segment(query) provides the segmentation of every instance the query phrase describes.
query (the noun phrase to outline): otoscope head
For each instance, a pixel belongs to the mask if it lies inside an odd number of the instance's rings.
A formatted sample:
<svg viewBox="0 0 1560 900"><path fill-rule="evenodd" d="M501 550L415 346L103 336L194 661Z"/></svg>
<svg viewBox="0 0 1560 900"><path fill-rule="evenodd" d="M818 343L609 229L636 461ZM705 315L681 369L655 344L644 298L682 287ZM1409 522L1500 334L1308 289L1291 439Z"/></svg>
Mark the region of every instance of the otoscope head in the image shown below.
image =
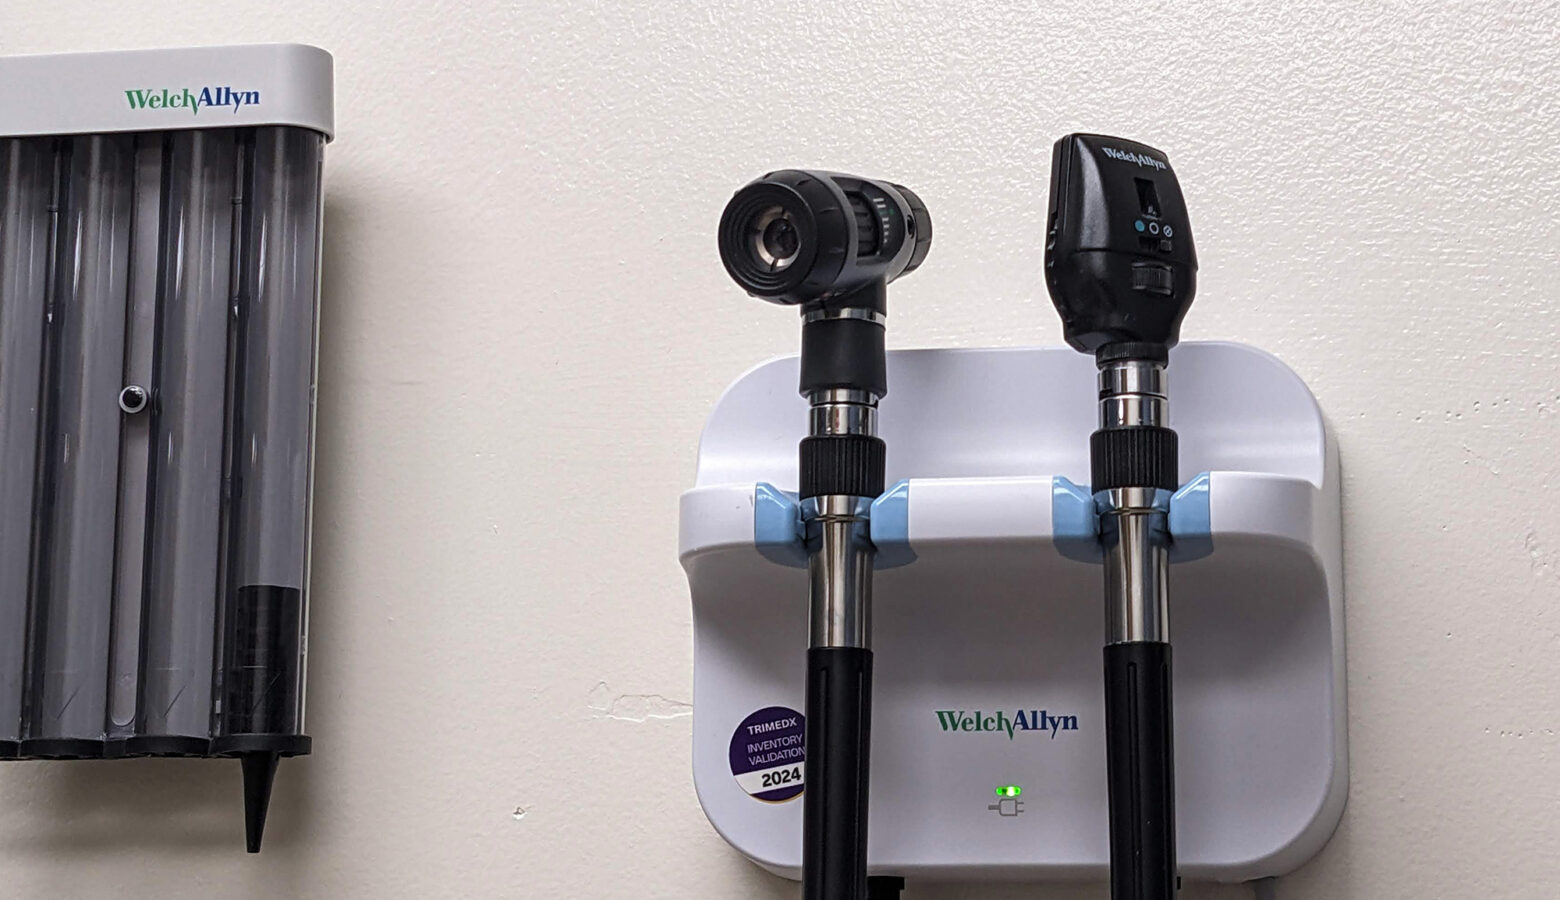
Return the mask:
<svg viewBox="0 0 1560 900"><path fill-rule="evenodd" d="M769 173L738 190L724 210L719 227L719 249L723 263L733 279L751 295L782 305L808 304L842 297L874 285L885 284L917 268L929 251L933 229L927 208L913 192L892 183L821 171L783 170Z"/></svg>
<svg viewBox="0 0 1560 900"><path fill-rule="evenodd" d="M1195 295L1197 265L1187 209L1177 180L1165 154L1143 144L1101 135L1070 134L1054 144L1045 268L1047 289L1063 321L1065 338L1071 347L1106 358L1121 355L1162 357L1178 341L1180 324Z"/></svg>

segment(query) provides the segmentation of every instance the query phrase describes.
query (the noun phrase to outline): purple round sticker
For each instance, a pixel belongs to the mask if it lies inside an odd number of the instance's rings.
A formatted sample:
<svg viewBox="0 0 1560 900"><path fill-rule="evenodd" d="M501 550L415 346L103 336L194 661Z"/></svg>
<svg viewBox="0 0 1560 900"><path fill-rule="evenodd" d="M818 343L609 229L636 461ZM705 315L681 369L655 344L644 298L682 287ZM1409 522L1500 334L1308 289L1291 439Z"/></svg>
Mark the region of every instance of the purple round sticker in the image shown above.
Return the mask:
<svg viewBox="0 0 1560 900"><path fill-rule="evenodd" d="M803 792L805 724L803 714L787 707L775 706L758 710L745 718L736 728L730 744L730 766L736 781L751 797L770 802L783 802L794 798Z"/></svg>

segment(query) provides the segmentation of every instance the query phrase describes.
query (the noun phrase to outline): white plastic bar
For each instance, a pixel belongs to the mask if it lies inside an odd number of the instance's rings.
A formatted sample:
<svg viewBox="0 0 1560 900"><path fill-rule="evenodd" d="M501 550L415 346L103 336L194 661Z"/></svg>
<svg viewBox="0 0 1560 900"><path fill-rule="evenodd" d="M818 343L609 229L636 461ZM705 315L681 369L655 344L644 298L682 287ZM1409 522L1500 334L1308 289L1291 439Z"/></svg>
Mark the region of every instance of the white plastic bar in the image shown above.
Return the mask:
<svg viewBox="0 0 1560 900"><path fill-rule="evenodd" d="M0 136L91 134L286 125L309 129L328 136L334 132L333 57L321 48L297 44L248 45L0 57Z"/></svg>

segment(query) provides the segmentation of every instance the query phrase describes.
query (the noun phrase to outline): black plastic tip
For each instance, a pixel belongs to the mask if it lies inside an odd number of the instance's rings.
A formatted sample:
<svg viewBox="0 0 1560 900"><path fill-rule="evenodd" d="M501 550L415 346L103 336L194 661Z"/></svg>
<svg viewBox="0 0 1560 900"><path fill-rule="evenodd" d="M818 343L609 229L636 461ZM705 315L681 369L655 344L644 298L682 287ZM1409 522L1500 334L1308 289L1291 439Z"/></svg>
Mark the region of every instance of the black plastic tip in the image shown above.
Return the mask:
<svg viewBox="0 0 1560 900"><path fill-rule="evenodd" d="M248 853L256 853L260 851L267 814L280 754L273 752L243 753L241 760L244 788L246 844Z"/></svg>

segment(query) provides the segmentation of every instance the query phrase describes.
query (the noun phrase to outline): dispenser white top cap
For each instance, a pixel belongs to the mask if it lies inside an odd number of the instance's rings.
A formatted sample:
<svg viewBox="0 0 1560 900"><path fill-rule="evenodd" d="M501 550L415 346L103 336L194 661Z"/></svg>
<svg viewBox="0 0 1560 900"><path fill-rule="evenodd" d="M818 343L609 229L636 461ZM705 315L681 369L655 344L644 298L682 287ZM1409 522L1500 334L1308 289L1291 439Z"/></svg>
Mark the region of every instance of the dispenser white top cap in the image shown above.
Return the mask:
<svg viewBox="0 0 1560 900"><path fill-rule="evenodd" d="M251 45L0 57L0 137L197 129L273 125L304 127L334 137L333 58L324 49L300 44Z"/></svg>

